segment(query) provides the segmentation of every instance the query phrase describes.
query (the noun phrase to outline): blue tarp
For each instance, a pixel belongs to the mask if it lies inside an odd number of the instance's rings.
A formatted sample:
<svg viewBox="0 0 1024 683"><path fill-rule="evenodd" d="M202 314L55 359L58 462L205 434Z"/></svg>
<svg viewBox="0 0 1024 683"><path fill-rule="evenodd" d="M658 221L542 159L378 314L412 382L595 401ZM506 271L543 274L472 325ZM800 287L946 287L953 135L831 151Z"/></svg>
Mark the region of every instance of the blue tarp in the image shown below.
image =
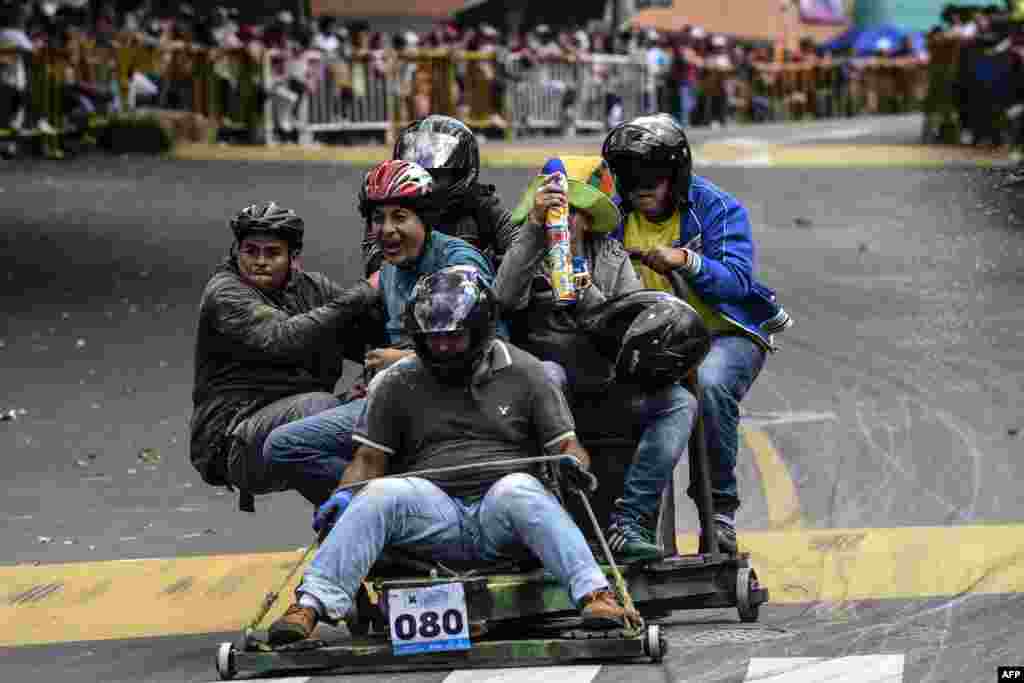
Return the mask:
<svg viewBox="0 0 1024 683"><path fill-rule="evenodd" d="M923 50L925 46L925 40L922 33L905 29L895 25L883 24L872 27L860 27L851 29L819 46L819 51L838 52L844 52L852 49L854 56L866 56L876 54L882 48L887 46L891 51L899 48L904 38L910 36L915 51Z"/></svg>

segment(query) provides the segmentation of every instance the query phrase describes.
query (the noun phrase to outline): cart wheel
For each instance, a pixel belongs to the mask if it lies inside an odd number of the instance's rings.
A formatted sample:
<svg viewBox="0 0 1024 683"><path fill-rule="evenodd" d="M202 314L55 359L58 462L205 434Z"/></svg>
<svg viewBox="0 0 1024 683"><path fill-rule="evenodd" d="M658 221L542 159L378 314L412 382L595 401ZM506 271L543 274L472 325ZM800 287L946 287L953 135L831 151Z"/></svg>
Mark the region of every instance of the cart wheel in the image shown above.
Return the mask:
<svg viewBox="0 0 1024 683"><path fill-rule="evenodd" d="M369 632L371 624L370 619L362 617L358 615L354 615L345 619L346 626L351 634L358 637L365 637Z"/></svg>
<svg viewBox="0 0 1024 683"><path fill-rule="evenodd" d="M667 647L667 642L661 637L659 625L651 624L646 627L644 647L646 653L651 659L655 663L662 661Z"/></svg>
<svg viewBox="0 0 1024 683"><path fill-rule="evenodd" d="M216 661L216 668L221 680L232 680L237 673L235 665L235 653L233 645L228 642L224 642L219 646Z"/></svg>
<svg viewBox="0 0 1024 683"><path fill-rule="evenodd" d="M736 599L737 609L741 622L748 623L756 622L759 617L759 605L755 605L751 604L751 590L755 587L757 579L756 575L751 567L742 567L738 569L736 577Z"/></svg>

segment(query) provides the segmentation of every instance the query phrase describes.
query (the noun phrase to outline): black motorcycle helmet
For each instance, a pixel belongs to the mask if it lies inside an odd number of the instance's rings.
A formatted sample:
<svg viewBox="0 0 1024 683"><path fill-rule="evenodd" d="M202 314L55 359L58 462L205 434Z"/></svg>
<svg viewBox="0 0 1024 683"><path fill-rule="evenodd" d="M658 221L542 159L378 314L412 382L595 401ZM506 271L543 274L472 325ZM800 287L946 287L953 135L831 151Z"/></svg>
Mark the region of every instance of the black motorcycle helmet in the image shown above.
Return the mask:
<svg viewBox="0 0 1024 683"><path fill-rule="evenodd" d="M282 239L288 242L291 253L300 252L303 245L304 221L293 210L284 208L273 201L251 204L240 211L228 222L237 244L251 234L260 234Z"/></svg>
<svg viewBox="0 0 1024 683"><path fill-rule="evenodd" d="M679 381L700 364L710 349L711 341L710 333L700 316L693 308L678 298L673 297L651 305L639 313L624 334L616 362L616 380L625 384L634 384L655 388Z"/></svg>
<svg viewBox="0 0 1024 683"><path fill-rule="evenodd" d="M424 277L416 284L404 313L404 325L421 360L440 381L451 384L465 383L472 375L496 334L498 315L497 299L482 279L478 270L471 266L451 266ZM469 346L464 353L437 359L431 352L427 340L431 334L458 332L467 331L471 334Z"/></svg>
<svg viewBox="0 0 1024 683"><path fill-rule="evenodd" d="M619 356L623 337L638 315L652 305L675 298L672 294L660 290L650 289L644 289L612 297L579 318L579 328L586 333L600 353L611 362L615 362Z"/></svg>
<svg viewBox="0 0 1024 683"><path fill-rule="evenodd" d="M687 205L693 165L691 150L683 127L668 114L660 113L652 115L639 117L619 125L611 130L603 143L602 154L615 176L624 215L632 210L629 200L630 193L637 185L638 178L633 177L641 168L662 165L673 169L673 193L677 200L677 204L682 210Z"/></svg>
<svg viewBox="0 0 1024 683"><path fill-rule="evenodd" d="M430 172L452 202L466 196L478 181L480 168L479 148L475 136L468 126L458 119L442 115L431 115L412 123L400 132L393 151L393 158L415 162Z"/></svg>

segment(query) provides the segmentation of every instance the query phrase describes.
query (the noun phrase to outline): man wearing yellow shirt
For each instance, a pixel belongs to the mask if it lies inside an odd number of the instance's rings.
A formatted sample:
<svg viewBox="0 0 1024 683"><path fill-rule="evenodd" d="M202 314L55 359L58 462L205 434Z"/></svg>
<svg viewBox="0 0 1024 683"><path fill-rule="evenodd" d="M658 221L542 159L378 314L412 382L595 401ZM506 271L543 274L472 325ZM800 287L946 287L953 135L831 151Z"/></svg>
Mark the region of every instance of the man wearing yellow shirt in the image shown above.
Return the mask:
<svg viewBox="0 0 1024 683"><path fill-rule="evenodd" d="M755 280L756 253L746 209L734 198L704 178L692 174L692 156L684 130L671 116L662 113L638 118L611 129L601 152L615 175L625 221L615 234L633 257L633 263L645 287L677 293L700 313L713 336L711 349L698 370L701 407L711 471L715 531L721 551L736 553L735 512L740 505L734 473L738 448L739 404L761 371L768 352L774 350L772 335L792 325L790 317L775 301L775 293ZM666 276L675 270L683 289L676 291ZM688 494L695 498L693 483Z"/></svg>

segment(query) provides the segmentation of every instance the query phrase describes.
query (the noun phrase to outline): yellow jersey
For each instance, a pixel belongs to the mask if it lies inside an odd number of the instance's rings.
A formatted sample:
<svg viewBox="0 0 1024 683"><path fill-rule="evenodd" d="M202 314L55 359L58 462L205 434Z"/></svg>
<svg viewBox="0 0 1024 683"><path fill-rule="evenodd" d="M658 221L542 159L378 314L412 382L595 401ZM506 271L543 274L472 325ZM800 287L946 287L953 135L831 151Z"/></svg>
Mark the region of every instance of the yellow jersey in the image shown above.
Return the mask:
<svg viewBox="0 0 1024 683"><path fill-rule="evenodd" d="M677 209L669 218L659 224L649 220L639 212L633 211L628 215L624 226L623 243L627 249L645 252L660 246L671 246L680 236L680 213ZM764 343L741 326L728 319L701 299L699 295L691 289L683 278L684 291L679 293L682 299L696 310L713 334L740 333L746 336L754 337L758 343ZM667 278L642 264L639 258L633 256L632 263L645 288L654 289L677 294Z"/></svg>

